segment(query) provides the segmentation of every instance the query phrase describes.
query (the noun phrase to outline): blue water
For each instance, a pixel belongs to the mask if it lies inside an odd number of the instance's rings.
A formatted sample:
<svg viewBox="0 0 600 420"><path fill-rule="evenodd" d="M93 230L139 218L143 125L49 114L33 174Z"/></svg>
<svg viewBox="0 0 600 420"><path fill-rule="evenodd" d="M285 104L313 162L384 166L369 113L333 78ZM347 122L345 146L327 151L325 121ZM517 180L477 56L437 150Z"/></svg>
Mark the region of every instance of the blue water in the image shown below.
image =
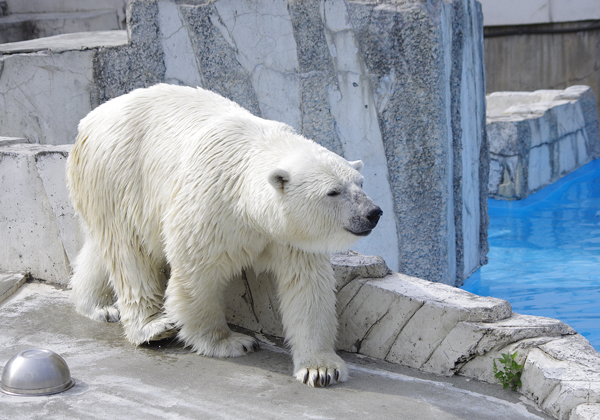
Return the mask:
<svg viewBox="0 0 600 420"><path fill-rule="evenodd" d="M488 263L470 277L462 288L475 294L500 298L510 302L514 312L560 319L589 340L596 350L600 351L600 158L581 168L524 200L510 201L488 200L490 223L488 234L490 247Z"/></svg>

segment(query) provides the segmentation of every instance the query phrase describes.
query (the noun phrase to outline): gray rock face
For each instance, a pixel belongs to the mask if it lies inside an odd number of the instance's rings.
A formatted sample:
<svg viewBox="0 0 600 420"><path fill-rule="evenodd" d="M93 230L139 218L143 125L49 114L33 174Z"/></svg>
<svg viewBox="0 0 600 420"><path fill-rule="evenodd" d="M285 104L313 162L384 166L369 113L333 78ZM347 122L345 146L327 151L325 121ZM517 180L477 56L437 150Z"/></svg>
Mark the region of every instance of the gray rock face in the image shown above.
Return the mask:
<svg viewBox="0 0 600 420"><path fill-rule="evenodd" d="M487 165L485 136L482 115L486 105L481 96L484 84L483 71L478 63L482 60L481 17L478 2L433 3L428 9L422 3L404 2L371 9L355 3L350 4L352 22L362 46L376 98L380 124L391 180L395 209L399 221L400 269L404 273L431 280L454 284L446 279L456 278L457 286L484 262L487 249L487 208L481 184L486 182L487 174L476 169Z"/></svg>
<svg viewBox="0 0 600 420"><path fill-rule="evenodd" d="M153 1L141 2L132 1L128 4L127 15L127 31L129 43L115 47L100 48L96 50L93 62L93 73L94 87L91 93L92 103L94 107L112 98L119 96L137 88L150 86L164 80L165 69L164 56L160 41L160 33L157 20L158 8L158 3Z"/></svg>

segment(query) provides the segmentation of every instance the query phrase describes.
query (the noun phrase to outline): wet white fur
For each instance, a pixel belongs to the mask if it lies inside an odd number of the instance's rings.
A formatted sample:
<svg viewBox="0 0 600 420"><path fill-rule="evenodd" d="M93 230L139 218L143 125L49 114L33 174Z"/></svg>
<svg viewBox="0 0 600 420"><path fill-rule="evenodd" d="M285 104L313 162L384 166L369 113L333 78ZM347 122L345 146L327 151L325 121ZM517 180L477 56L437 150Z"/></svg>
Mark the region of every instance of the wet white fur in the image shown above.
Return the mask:
<svg viewBox="0 0 600 420"><path fill-rule="evenodd" d="M79 125L79 134L67 163L67 178L73 203L82 220L87 239L73 267L72 295L77 311L95 320L122 321L127 338L136 345L174 334L199 353L211 356L239 356L252 349L255 339L228 330L224 314L224 292L230 279L246 267L275 273L286 339L291 346L297 379L316 386L346 380L348 371L334 351L336 328L334 277L327 253L347 249L359 238L346 230L352 215L360 205L362 177L357 171L363 162L349 162L293 132L289 126L255 117L238 105L207 90L158 84L114 99L93 110ZM326 194L334 188L341 193L334 198ZM168 285L165 268L170 266Z"/></svg>

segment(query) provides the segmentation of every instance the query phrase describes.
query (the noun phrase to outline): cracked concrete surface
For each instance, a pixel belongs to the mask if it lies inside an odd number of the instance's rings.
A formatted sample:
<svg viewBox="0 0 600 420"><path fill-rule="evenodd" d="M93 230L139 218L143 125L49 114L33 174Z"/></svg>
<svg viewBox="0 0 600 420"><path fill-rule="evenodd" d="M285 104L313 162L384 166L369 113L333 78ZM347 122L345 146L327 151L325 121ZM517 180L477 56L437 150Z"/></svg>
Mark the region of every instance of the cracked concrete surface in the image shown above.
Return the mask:
<svg viewBox="0 0 600 420"><path fill-rule="evenodd" d="M76 135L78 122L92 109L91 92L94 86L93 68L94 50L99 45L108 45L122 43L127 39L124 31L115 31L107 33L64 35L38 40L0 45L0 117L1 136L26 137L31 143L58 144L72 143Z"/></svg>

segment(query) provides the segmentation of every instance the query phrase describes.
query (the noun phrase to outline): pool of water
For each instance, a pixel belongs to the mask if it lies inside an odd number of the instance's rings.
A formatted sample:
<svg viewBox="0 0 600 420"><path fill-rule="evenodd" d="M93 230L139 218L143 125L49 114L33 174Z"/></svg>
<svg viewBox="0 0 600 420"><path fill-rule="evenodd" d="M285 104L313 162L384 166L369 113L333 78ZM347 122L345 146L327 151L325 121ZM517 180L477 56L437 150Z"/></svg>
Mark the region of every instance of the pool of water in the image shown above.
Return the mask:
<svg viewBox="0 0 600 420"><path fill-rule="evenodd" d="M488 263L470 277L462 288L477 295L498 297L510 302L514 312L560 319L571 326L590 341L596 350L600 351L600 158L581 168L524 200L510 201L488 200L490 223L488 234L490 247Z"/></svg>

